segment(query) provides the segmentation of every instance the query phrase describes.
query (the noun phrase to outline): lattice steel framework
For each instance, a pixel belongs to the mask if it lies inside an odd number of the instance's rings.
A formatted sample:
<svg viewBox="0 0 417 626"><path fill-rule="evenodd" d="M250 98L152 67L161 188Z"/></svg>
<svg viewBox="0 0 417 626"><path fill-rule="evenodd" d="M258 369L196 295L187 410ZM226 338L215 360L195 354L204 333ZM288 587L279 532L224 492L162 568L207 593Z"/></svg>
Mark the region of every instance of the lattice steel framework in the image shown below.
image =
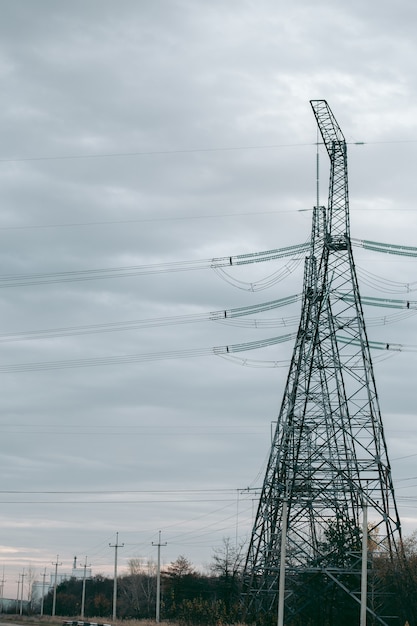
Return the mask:
<svg viewBox="0 0 417 626"><path fill-rule="evenodd" d="M300 623L295 616L319 615L322 603L330 596L333 603L354 616L359 615L361 551L361 523L363 502L367 504L369 521L372 526L372 554L394 558L401 548L401 533L369 346L366 332L350 238L346 141L326 101L314 100L311 104L330 162L328 207L314 207L310 252L305 264L303 299L301 318L246 561L244 576L244 595L248 619L262 620L262 615L276 615L284 498L288 509L285 614L287 624ZM374 624L390 624L390 619L381 614L383 602L373 586L368 605L368 617Z"/></svg>

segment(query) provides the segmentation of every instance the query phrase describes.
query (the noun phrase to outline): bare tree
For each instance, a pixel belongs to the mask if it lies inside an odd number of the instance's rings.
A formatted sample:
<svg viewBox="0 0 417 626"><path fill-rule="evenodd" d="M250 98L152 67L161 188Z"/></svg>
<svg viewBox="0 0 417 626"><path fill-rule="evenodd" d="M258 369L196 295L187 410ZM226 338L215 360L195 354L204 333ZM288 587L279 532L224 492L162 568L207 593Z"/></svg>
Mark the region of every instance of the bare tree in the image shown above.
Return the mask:
<svg viewBox="0 0 417 626"><path fill-rule="evenodd" d="M244 552L245 542L235 545L230 538L224 538L223 541L222 546L213 550L213 555L212 562L210 565L210 571L215 575L227 579L235 577L241 573L245 554Z"/></svg>
<svg viewBox="0 0 417 626"><path fill-rule="evenodd" d="M29 606L32 608L33 600L32 596L33 584L35 580L36 576L36 572L35 567L34 569L30 563L25 576L26 582L27 598Z"/></svg>
<svg viewBox="0 0 417 626"><path fill-rule="evenodd" d="M220 579L222 583L222 599L225 605L227 613L230 613L232 605L238 600L241 586L241 576L245 554L244 547L244 542L236 545L228 538L224 538L222 546L218 548L214 549L213 559L210 568L212 574Z"/></svg>
<svg viewBox="0 0 417 626"><path fill-rule="evenodd" d="M145 560L139 557L135 557L128 560L128 574L123 577L121 586L127 601L134 609L135 614L139 616L149 616L154 612L156 588L155 584L156 568L156 564L151 560Z"/></svg>

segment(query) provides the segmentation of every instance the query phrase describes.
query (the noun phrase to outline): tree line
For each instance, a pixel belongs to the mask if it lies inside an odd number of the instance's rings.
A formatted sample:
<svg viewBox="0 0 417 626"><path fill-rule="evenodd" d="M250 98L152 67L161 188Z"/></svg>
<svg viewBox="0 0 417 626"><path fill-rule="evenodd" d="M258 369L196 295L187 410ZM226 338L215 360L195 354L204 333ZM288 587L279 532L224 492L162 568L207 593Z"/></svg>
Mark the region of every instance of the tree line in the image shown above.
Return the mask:
<svg viewBox="0 0 417 626"><path fill-rule="evenodd" d="M186 625L201 626L241 623L256 623L262 626L276 625L276 609L264 614L245 614L243 569L245 553L242 546L236 546L226 538L222 546L213 553L212 561L206 573L198 571L183 554L163 569L161 576L161 598L160 613L162 621L169 620ZM368 571L368 589L374 603L384 615L398 616L399 621L392 622L401 626L408 620L409 626L417 626L417 532L404 542L404 551L408 560L391 560L382 554L375 553L370 545ZM347 602L345 594L318 569L316 573L301 574L297 581L300 610L296 615L286 617L287 626L349 626L358 622L359 605ZM138 558L132 558L128 563L128 570L118 578L117 617L121 619L155 619L156 595L156 564L152 561L146 562ZM86 581L84 616L85 620L93 618L108 618L112 615L114 580L102 575L97 575ZM72 578L59 584L56 591L56 615L77 617L81 614L82 581ZM346 545L345 534L342 542L336 526L332 526L324 539L330 543L328 553L333 555L334 564L342 567L352 550L360 548L360 535L353 534L355 544ZM53 590L44 598L44 614L51 614L53 599ZM380 623L370 616L367 623L371 626Z"/></svg>
<svg viewBox="0 0 417 626"><path fill-rule="evenodd" d="M243 546L235 546L229 539L225 539L220 549L214 551L211 563L206 573L199 572L185 556L181 555L161 571L161 600L160 611L162 620L171 620L184 623L207 624L230 623L238 621L240 589L243 552ZM152 561L145 562L139 558L133 558L128 561L128 571L117 578L117 617L121 619L155 619L156 599L156 564ZM86 581L84 618L108 618L112 615L114 583L113 579L102 575L97 575ZM82 580L71 578L57 585L55 614L62 616L79 616L81 612L82 592ZM44 614L51 614L54 590L50 590L43 603Z"/></svg>

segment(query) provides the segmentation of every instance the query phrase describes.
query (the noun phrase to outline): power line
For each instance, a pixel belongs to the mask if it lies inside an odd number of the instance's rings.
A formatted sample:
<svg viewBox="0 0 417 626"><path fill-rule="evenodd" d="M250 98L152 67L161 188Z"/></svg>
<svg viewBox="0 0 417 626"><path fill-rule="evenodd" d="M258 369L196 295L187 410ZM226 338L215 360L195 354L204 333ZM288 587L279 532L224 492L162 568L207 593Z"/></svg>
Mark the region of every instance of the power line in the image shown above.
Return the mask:
<svg viewBox="0 0 417 626"><path fill-rule="evenodd" d="M118 220L79 222L21 225L0 226L0 231L9 231L69 228L103 226L126 225L138 223L166 222L175 221L203 220L208 219L221 219L235 217L253 216L258 217L264 215L275 215L287 213L298 213L311 212L310 208L306 209L283 209L268 211L254 211L225 213L203 214L199 215L195 214L191 215L175 216L153 217L124 220ZM355 209L361 213L391 211L391 209L387 208L376 207L375 209L369 208L365 209ZM417 208L400 208L396 207L394 212L416 212ZM356 212L354 207L351 212Z"/></svg>
<svg viewBox="0 0 417 626"><path fill-rule="evenodd" d="M48 494L59 495L68 494L72 495L76 494L79 495L83 494L90 495L117 494L189 494L212 493L232 493L236 494L236 488L206 488L204 489L184 489L142 490L0 490L0 494L29 494L44 495ZM244 491L244 489L240 489L240 491Z"/></svg>
<svg viewBox="0 0 417 626"><path fill-rule="evenodd" d="M100 505L104 504L109 505L132 504L175 504L179 503L183 504L187 503L192 504L198 503L219 502L235 502L235 498L206 498L204 499L150 499L122 500L118 499L112 500L35 500L1 500L0 504L75 504L96 505Z"/></svg>
<svg viewBox="0 0 417 626"><path fill-rule="evenodd" d="M58 283L75 282L153 274L211 269L217 270L226 267L239 266L256 263L261 263L291 257L300 259L308 250L308 242L264 251L198 260L165 262L161 263L91 269L54 272L0 276L0 288L17 287L32 285L38 285Z"/></svg>
<svg viewBox="0 0 417 626"><path fill-rule="evenodd" d="M138 151L85 154L63 155L4 158L0 159L0 163L32 162L41 161L58 161L81 160L136 157L147 156L159 156L185 154L227 152L234 152L256 150L261 150L302 147L316 146L318 142L299 142L297 143L263 144L243 146L190 148L191 149L147 150ZM369 145L417 143L417 139L398 140L362 141L356 141L346 142L347 145L355 145L360 146Z"/></svg>
<svg viewBox="0 0 417 626"><path fill-rule="evenodd" d="M258 313L269 311L300 301L301 295L296 294L287 297L244 307L237 307L209 312L152 318L132 320L127 321L78 326L53 328L0 334L0 343L44 339L82 335L134 330L145 328L193 323L208 321L235 323L235 319ZM262 322L243 324L249 326L270 326L280 325L280 320L270 321L264 324ZM294 318L287 318L282 325L287 326L294 322Z"/></svg>
<svg viewBox="0 0 417 626"><path fill-rule="evenodd" d="M282 343L292 340L295 336L294 332L288 334L244 343L227 345L210 348L185 349L181 350L103 357L97 357L78 359L12 364L0 366L0 373L14 373L36 371L48 371L52 370L73 368L125 364L129 363L197 357L213 355L220 356L257 349Z"/></svg>
<svg viewBox="0 0 417 626"><path fill-rule="evenodd" d="M57 223L37 225L4 226L0 226L0 230L23 230L42 229L63 228L82 227L106 225L129 224L155 222L178 221L210 219L215 219L233 217L251 216L270 215L286 213L294 213L293 209L282 209L271 211L254 211L226 213L194 215L178 216L140 218L136 219L122 220L97 221L85 222L73 222L57 224ZM304 209L298 209L295 212L304 212Z"/></svg>
<svg viewBox="0 0 417 626"><path fill-rule="evenodd" d="M145 432L131 428L126 428L125 430L115 429L103 431L101 425L99 429L87 426L85 430L69 430L64 426L61 430L58 426L53 426L49 430L41 426L34 430L33 427L27 428L23 425L18 424L12 426L13 430L7 430L9 424L2 424L2 435L31 435L29 436L38 435L42 437L45 435L59 435L63 437L73 437L81 435L86 436L90 435L94 437L105 436L109 437L131 435L141 435L141 437L160 437L161 433L157 431L151 432ZM218 430L205 430L190 432L190 428L177 431L168 431L164 428L164 435L168 434L171 437L182 437L196 435L204 435L208 436L220 435L224 435L236 437L253 437L256 435L263 435L262 429L254 429L242 431L238 431L231 429L223 431Z"/></svg>
<svg viewBox="0 0 417 626"><path fill-rule="evenodd" d="M0 343L78 336L94 334L105 334L113 332L123 332L152 327L175 325L212 321L223 324L257 328L288 327L298 323L298 316L292 316L279 318L255 319L240 319L241 317L274 309L298 302L301 297L300 293L295 295L251 306L226 309L210 312L131 320L116 322L74 326L12 332L0 334ZM367 319L367 325L378 326L400 321L417 313L417 301L362 296L362 304L375 306L402 309L403 312ZM340 293L335 296L343 300L349 301L349 294Z"/></svg>
<svg viewBox="0 0 417 626"><path fill-rule="evenodd" d="M120 158L148 156L157 156L202 153L231 152L296 147L316 146L316 143L297 143L261 145L241 146L202 148L139 151L125 152L116 152L88 154L44 156L8 158L4 159L0 159L0 163L28 162L37 161L49 161L91 159Z"/></svg>
<svg viewBox="0 0 417 626"><path fill-rule="evenodd" d="M226 358L233 357L237 353L268 347L295 339L295 332L284 335L242 343L218 346L210 348L200 348L148 353L74 359L51 361L43 361L23 363L0 365L0 373L20 373L36 371L48 371L66 369L149 362L153 361L200 357L214 355ZM417 352L417 346L390 342L370 341L369 346L373 349L393 352ZM350 338L338 334L338 340L342 343L357 344ZM276 367L281 365L282 361L270 361L268 367ZM243 359L240 364L250 364L256 367L256 363L249 363L249 360ZM266 366L259 361L258 366Z"/></svg>
<svg viewBox="0 0 417 626"><path fill-rule="evenodd" d="M229 278L225 272L226 268L250 264L267 262L285 258L291 258L292 266L287 266L275 274L259 282L258 288L269 287L284 275L293 270L305 253L309 252L309 243L307 241L299 244L258 252L196 260L167 262L150 264L54 272L0 276L0 288L17 287L32 285L85 281L153 274L211 269L220 272L238 286L241 281ZM370 243L374 244L370 250L403 256L417 257L417 247L379 243L356 239L351 241L355 246L367 247ZM258 286L251 283L245 283L252 290Z"/></svg>

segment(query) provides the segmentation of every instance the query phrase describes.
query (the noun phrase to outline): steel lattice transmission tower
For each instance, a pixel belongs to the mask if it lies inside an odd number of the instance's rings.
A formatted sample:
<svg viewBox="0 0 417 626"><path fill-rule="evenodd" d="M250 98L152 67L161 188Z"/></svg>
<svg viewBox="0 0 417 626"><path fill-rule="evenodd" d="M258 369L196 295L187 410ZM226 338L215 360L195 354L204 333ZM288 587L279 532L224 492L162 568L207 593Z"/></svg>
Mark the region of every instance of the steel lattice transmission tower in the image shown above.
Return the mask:
<svg viewBox="0 0 417 626"><path fill-rule="evenodd" d="M260 619L263 614L276 615L280 573L280 560L284 521L286 559L285 570L285 624L300 623L294 616L309 616L313 610L318 616L327 600L356 617L351 623L359 623L361 555L361 525L363 506L367 506L369 522L372 526L372 551L374 555L387 554L387 558L394 558L401 549L401 533L369 346L366 332L350 238L346 141L326 101L314 99L311 104L330 162L328 207L314 207L310 251L306 260L301 318L246 561L244 576L244 595L248 619ZM368 607L369 623L387 624L392 622L381 614L383 602L374 585Z"/></svg>

